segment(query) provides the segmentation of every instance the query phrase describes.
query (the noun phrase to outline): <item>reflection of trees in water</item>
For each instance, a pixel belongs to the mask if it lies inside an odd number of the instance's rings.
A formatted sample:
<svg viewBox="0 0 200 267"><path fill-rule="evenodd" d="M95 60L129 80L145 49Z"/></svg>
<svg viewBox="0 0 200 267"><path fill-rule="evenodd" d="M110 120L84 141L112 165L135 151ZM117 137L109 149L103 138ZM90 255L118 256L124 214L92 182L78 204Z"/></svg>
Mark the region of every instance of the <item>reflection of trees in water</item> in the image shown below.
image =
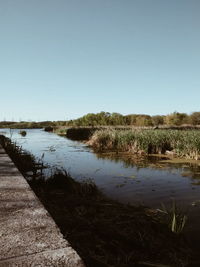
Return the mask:
<svg viewBox="0 0 200 267"><path fill-rule="evenodd" d="M133 155L125 153L115 152L112 152L108 153L95 153L95 156L99 159L106 159L116 163L123 163L123 167L126 168L132 167L140 169L140 168L155 167L159 168L161 167L161 163L159 162L163 159L162 157L150 156L144 156L138 157L137 155ZM166 159L166 158L167 157L163 158Z"/></svg>
<svg viewBox="0 0 200 267"><path fill-rule="evenodd" d="M168 162L165 161L170 159L166 157L154 156L146 156L140 157L124 153L112 152L109 153L95 153L95 156L99 159L106 159L116 163L122 163L124 168L130 168L128 167L137 168L137 171L138 170L142 168L147 168L158 169L171 170L175 169L180 171L183 177L184 176L189 177L193 179L199 179L198 185L200 185L200 165L199 163L187 162L173 162L173 159L171 162L167 161Z"/></svg>
<svg viewBox="0 0 200 267"><path fill-rule="evenodd" d="M200 165L196 164L197 165L193 164L189 164L191 165L187 168L184 168L184 173L183 171L182 176L186 177L190 177L192 180L192 184L195 185L200 185Z"/></svg>
<svg viewBox="0 0 200 267"><path fill-rule="evenodd" d="M123 167L125 168L132 167L136 167L136 163L137 162L133 161L133 158L128 156L127 155L123 157L117 153L95 153L95 156L99 159L104 159L109 160L116 163L123 163Z"/></svg>

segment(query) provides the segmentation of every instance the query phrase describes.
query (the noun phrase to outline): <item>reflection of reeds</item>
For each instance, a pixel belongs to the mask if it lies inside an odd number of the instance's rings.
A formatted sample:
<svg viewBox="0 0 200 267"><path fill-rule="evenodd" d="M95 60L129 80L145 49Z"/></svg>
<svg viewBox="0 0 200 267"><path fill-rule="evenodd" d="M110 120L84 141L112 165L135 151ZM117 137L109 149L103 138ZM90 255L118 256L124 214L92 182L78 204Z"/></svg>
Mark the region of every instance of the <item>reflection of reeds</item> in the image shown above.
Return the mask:
<svg viewBox="0 0 200 267"><path fill-rule="evenodd" d="M178 156L194 159L198 159L200 155L200 132L196 130L181 131L179 130L129 130L125 131L115 130L101 130L95 132L88 143L94 147L94 148L101 151L104 150L109 150L128 151L139 154L157 154L166 153L166 151L173 151L171 152Z"/></svg>
<svg viewBox="0 0 200 267"><path fill-rule="evenodd" d="M88 267L99 266L112 266L119 267L140 266L138 262L142 261L168 264L171 266L186 266L188 259L189 252L183 241L182 236L176 236L167 228L165 223L160 223L160 218L156 217L156 213L150 211L143 207L136 207L128 205L124 205L105 197L99 190L90 180L81 182L75 181L66 171L57 171L49 177L39 176L29 181L31 187L54 219L64 236L83 259ZM27 168L26 164L34 169L34 158L30 155L23 159L23 151L14 145L15 156L13 158L17 166L19 165L22 172L26 175ZM9 146L4 146L9 154L12 155L11 143L8 142Z"/></svg>

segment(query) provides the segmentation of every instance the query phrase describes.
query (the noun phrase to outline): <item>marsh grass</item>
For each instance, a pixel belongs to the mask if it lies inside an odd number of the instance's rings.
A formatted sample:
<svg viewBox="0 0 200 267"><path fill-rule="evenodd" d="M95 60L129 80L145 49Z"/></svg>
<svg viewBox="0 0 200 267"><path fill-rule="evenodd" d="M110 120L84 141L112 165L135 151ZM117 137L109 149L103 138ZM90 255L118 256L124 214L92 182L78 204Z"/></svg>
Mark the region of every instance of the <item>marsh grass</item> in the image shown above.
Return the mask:
<svg viewBox="0 0 200 267"><path fill-rule="evenodd" d="M115 150L127 152L127 151L138 154L163 154L170 151L175 155L179 157L184 157L189 159L193 159L197 160L200 156L200 131L196 130L189 130L185 131L181 130L122 130L124 131L116 130L101 130L95 132L90 139L88 143L92 146L98 151Z"/></svg>
<svg viewBox="0 0 200 267"><path fill-rule="evenodd" d="M157 209L162 212L166 215L166 219L168 223L169 228L170 228L173 233L180 234L183 230L185 226L187 220L187 216L182 212L180 208L178 208L176 203L175 200L173 200L171 206L172 207L167 208L162 202L161 207L161 209Z"/></svg>

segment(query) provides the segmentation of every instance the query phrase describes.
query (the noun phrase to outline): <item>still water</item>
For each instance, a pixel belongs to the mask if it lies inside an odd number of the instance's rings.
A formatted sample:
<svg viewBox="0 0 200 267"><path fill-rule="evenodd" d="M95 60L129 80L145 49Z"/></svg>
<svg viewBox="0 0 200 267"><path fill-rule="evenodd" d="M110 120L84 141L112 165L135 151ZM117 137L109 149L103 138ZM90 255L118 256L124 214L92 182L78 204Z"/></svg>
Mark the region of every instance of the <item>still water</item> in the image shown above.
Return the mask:
<svg viewBox="0 0 200 267"><path fill-rule="evenodd" d="M165 163L165 160L157 159L151 159L144 162L135 163L130 155L121 154L95 154L92 149L85 144L67 139L52 133L49 133L39 129L27 130L27 134L24 138L19 134L19 130L0 129L1 134L3 133L18 144L38 158L44 156L43 160L49 166L47 170L51 172L52 168L64 169L68 171L72 177L78 180L87 179L92 179L104 193L112 198L124 203L141 204L156 208L160 208L161 202L168 206L174 198L178 206L182 207L188 215L190 222L187 227L188 231L199 233L200 213L200 163L183 163L175 164Z"/></svg>

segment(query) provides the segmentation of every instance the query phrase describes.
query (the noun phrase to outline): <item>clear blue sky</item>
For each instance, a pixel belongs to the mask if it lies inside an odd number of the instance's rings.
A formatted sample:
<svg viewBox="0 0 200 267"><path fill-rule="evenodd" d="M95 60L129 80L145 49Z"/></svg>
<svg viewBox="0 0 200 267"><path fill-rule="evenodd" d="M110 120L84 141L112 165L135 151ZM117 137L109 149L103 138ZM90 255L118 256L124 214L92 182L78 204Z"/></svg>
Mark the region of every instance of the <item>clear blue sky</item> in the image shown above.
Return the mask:
<svg viewBox="0 0 200 267"><path fill-rule="evenodd" d="M0 0L0 119L15 120L61 120L75 118L90 112L95 112L105 111L126 114L132 113L165 114L175 111L191 113L189 112L200 110L200 0L194 0L35 0Z"/></svg>

